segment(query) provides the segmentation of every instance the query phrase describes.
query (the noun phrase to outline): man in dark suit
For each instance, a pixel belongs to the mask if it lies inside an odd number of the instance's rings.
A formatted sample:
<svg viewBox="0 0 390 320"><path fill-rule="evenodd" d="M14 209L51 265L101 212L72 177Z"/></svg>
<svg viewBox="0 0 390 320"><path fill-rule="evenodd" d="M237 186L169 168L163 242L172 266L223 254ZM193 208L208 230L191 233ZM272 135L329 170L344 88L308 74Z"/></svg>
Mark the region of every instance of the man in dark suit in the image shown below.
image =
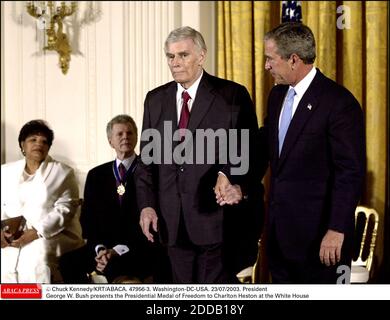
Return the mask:
<svg viewBox="0 0 390 320"><path fill-rule="evenodd" d="M344 268L337 270L340 265L350 266L354 225L354 212L360 197L365 170L365 139L363 115L359 103L348 90L326 77L317 69L312 66L316 56L315 40L312 31L306 26L299 23L283 23L265 35L265 67L274 78L277 85L270 92L268 102L268 114L263 131L267 136L271 173L270 197L269 201L268 246L269 265L273 283L336 283L348 278Z"/></svg>
<svg viewBox="0 0 390 320"><path fill-rule="evenodd" d="M247 188L252 184L248 179L249 162L254 158L249 151L257 126L257 120L252 101L246 89L239 84L209 75L203 69L207 49L202 35L197 31L189 27L181 27L171 32L165 43L165 55L174 80L149 92L145 99L143 130L141 141L141 161L137 171L137 194L141 211L140 224L145 235L150 241L154 241L155 232L159 229L159 236L168 246L168 254L172 265L173 281L177 283L228 283L237 281L235 274L237 268L228 263L236 260L228 256L229 251L235 248L226 248L225 243L235 244L231 237L236 236L238 245L241 233L257 233L260 226L248 218L252 213L256 220L261 213L234 210L224 213L223 206L236 204L253 191ZM252 238L253 262L256 256L258 234ZM245 221L246 230L235 229L236 235L232 234L234 222L238 225ZM149 151L152 145L154 161L148 161ZM220 136L212 145L214 133ZM238 155L238 161L234 161L232 155ZM170 134L170 130L176 131L174 135ZM158 135L159 139L149 138ZM236 134L236 141L231 137Z"/></svg>
<svg viewBox="0 0 390 320"><path fill-rule="evenodd" d="M83 236L87 241L87 246L90 269L95 270L105 275L109 282L116 281L120 279L131 278L135 281L142 281L152 274L152 268L157 262L153 260L156 248L145 239L139 226L139 211L137 205L134 178L134 172L137 166L138 158L134 151L137 141L137 128L133 119L127 115L117 115L107 125L107 136L110 146L116 151L116 159L91 169L88 173L85 186L81 217Z"/></svg>

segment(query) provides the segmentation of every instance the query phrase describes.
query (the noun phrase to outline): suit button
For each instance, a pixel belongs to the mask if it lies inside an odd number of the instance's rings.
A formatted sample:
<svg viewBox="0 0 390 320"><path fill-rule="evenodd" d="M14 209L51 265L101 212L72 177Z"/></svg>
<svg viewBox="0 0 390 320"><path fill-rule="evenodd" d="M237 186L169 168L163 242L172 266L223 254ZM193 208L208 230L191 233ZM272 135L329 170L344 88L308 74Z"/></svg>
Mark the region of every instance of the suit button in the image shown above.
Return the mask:
<svg viewBox="0 0 390 320"><path fill-rule="evenodd" d="M181 172L184 172L184 167L180 166L179 169Z"/></svg>

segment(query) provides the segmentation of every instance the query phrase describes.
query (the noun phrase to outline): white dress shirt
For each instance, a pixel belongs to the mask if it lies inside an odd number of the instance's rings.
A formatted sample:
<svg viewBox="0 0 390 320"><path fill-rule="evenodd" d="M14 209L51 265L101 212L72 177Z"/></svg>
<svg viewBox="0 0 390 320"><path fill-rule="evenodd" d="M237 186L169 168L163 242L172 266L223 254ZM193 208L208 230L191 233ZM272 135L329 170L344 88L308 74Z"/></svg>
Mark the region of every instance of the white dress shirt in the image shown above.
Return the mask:
<svg viewBox="0 0 390 320"><path fill-rule="evenodd" d="M310 85L314 78L317 72L315 67L313 67L310 71L295 87L289 86L289 89L292 88L295 90L295 93L292 111L292 119L294 115L300 101ZM279 121L279 128L280 126L280 122L281 116L283 112L284 106L285 103L283 101L283 106L280 114ZM287 92L286 95L287 97Z"/></svg>
<svg viewBox="0 0 390 320"><path fill-rule="evenodd" d="M183 101L182 97L182 93L183 91L187 91L191 98L188 102L188 107L190 112L191 112L193 104L195 100L200 81L203 75L203 69L202 72L199 78L187 89L183 88L181 84L177 83L177 93L176 97L177 107L177 120L179 124Z"/></svg>

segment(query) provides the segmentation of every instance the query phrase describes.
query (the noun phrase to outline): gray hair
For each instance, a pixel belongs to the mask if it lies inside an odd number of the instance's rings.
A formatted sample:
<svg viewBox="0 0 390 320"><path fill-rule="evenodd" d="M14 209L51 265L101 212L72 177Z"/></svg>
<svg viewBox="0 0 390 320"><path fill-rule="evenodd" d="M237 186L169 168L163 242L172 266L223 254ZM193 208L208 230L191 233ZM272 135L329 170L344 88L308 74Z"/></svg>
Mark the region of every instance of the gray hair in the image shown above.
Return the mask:
<svg viewBox="0 0 390 320"><path fill-rule="evenodd" d="M168 45L172 43L187 39L192 39L195 45L199 50L199 51L203 50L207 53L207 48L203 37L200 32L188 26L183 26L185 27L180 27L172 31L171 31L166 40L164 46L164 50L166 54L168 51Z"/></svg>
<svg viewBox="0 0 390 320"><path fill-rule="evenodd" d="M134 120L131 116L125 114L121 114L116 116L108 122L106 128L107 138L110 139L112 134L112 131L114 124L130 124L133 128L135 131L136 135L138 135L138 129Z"/></svg>
<svg viewBox="0 0 390 320"><path fill-rule="evenodd" d="M310 28L303 24L298 22L285 22L265 34L264 40L274 40L276 44L278 53L284 60L288 60L292 54L296 54L306 64L313 64L316 57L316 45L314 36Z"/></svg>

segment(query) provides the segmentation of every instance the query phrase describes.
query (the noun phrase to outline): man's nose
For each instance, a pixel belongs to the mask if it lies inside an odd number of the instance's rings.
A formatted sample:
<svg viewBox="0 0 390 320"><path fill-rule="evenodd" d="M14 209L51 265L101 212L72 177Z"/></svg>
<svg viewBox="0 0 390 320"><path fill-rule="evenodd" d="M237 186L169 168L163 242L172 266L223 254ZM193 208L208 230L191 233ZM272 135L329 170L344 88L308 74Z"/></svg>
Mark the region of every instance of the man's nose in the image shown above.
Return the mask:
<svg viewBox="0 0 390 320"><path fill-rule="evenodd" d="M172 59L172 65L173 67L177 67L180 66L180 58L176 56Z"/></svg>

